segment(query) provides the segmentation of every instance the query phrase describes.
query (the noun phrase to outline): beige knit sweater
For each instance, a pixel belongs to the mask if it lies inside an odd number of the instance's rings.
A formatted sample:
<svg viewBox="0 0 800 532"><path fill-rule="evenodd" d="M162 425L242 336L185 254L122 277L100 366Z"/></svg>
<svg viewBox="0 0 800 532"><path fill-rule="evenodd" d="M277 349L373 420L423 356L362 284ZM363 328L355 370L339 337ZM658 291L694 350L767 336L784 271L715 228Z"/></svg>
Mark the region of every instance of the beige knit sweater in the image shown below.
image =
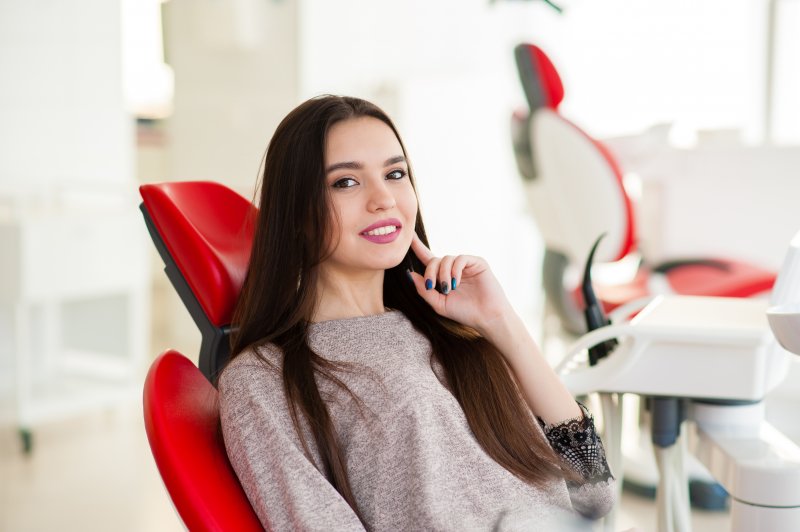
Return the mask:
<svg viewBox="0 0 800 532"><path fill-rule="evenodd" d="M347 471L364 525L323 475L319 456L308 429L304 427L312 456L307 456L293 427L283 390L280 351L272 345L261 349L261 354L275 364L269 368L251 351L234 358L219 380L222 428L228 455L249 499L267 530L405 530L557 530L561 524L575 526L578 513L594 518L604 515L613 505L613 481L590 417L543 427L551 443L587 479L584 485L568 487L564 481L553 481L543 489L528 484L504 469L484 452L469 429L462 409L444 384L440 367L431 365L431 348L427 338L415 330L402 312L392 311L379 315L314 323L309 328L309 346L328 360L355 363L355 370L337 374L364 405L360 409L347 393L323 379L317 380L345 456Z"/></svg>

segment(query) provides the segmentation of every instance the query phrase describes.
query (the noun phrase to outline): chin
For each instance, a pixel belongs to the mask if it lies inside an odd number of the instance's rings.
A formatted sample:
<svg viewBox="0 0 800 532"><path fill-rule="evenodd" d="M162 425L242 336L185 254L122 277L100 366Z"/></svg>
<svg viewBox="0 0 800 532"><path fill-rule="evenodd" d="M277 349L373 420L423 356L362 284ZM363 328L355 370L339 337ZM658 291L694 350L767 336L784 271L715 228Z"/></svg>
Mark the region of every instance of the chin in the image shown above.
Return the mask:
<svg viewBox="0 0 800 532"><path fill-rule="evenodd" d="M391 256L378 258L377 256L374 260L369 261L371 266L375 269L386 270L393 268L399 265L404 261L406 254L404 253L401 255Z"/></svg>
<svg viewBox="0 0 800 532"><path fill-rule="evenodd" d="M377 262L374 265L374 269L387 270L391 269L399 265L403 262L404 256L395 260L395 259Z"/></svg>

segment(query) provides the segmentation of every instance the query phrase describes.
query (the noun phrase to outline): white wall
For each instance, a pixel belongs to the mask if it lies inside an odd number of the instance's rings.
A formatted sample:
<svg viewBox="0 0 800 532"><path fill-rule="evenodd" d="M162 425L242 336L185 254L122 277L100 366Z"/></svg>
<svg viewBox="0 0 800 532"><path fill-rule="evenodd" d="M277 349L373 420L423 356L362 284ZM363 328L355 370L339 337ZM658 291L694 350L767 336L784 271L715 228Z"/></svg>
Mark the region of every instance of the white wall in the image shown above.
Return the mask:
<svg viewBox="0 0 800 532"><path fill-rule="evenodd" d="M606 0L599 2L580 0L561 0L566 11L546 24L534 24L529 13L529 39L543 47L553 59L565 82L566 96L562 109L596 136L603 137L635 133L657 123L676 122L686 129L736 128L744 130L744 137L751 141L763 138L763 118L766 79L767 11L769 0L680 0L669 2L643 2L635 0ZM800 86L800 75L796 67L800 53L800 5L791 0L775 0L777 7L774 106L774 134L777 141L800 143L800 105L794 96Z"/></svg>
<svg viewBox="0 0 800 532"><path fill-rule="evenodd" d="M121 0L76 0L72 2L4 0L0 5L0 272L5 289L0 291L0 372L5 375L0 387L0 408L13 403L20 428L26 428L53 417L102 403L108 398L99 387L83 384L71 388L70 375L100 374L114 382L114 393L140 389L143 355L148 336L146 235L138 212L134 179L134 119L125 108L122 74ZM7 375L14 379L13 393L4 385Z"/></svg>
<svg viewBox="0 0 800 532"><path fill-rule="evenodd" d="M800 62L800 2L792 0L779 0L777 9L775 73L775 107L773 117L773 139L778 142L796 145L800 144L800 99L796 97L800 92L800 71L797 67Z"/></svg>
<svg viewBox="0 0 800 532"><path fill-rule="evenodd" d="M165 59L174 72L174 112L166 121L164 145L150 150L150 157L139 159L150 166L142 171L142 179L171 180L192 180L205 179L222 182L249 198L253 197L261 159L274 129L286 113L298 103L297 1L227 0L169 0L162 8L165 46ZM182 303L162 272L157 271L154 280L154 330L159 342L155 349L176 348L190 357L198 355L200 334ZM160 271L163 263L152 253ZM163 163L163 168L152 167Z"/></svg>
<svg viewBox="0 0 800 532"><path fill-rule="evenodd" d="M541 43L563 75L566 91L563 111L578 120L599 137L635 132L657 122L686 121L691 127L754 126L760 106L762 36L761 3L748 0L679 0L671 2L640 2L633 0L605 0L601 2L569 2L559 23L539 28L530 37Z"/></svg>
<svg viewBox="0 0 800 532"><path fill-rule="evenodd" d="M0 187L5 188L75 182L118 184L130 182L133 175L133 121L124 109L121 70L120 2L101 0L49 1L3 0L0 4L0 128Z"/></svg>
<svg viewBox="0 0 800 532"><path fill-rule="evenodd" d="M164 5L166 60L175 72L175 91L174 112L169 121L169 174L171 179L213 179L252 192L262 154L271 135L280 120L297 102L297 4L293 1L269 2L258 0L172 0Z"/></svg>

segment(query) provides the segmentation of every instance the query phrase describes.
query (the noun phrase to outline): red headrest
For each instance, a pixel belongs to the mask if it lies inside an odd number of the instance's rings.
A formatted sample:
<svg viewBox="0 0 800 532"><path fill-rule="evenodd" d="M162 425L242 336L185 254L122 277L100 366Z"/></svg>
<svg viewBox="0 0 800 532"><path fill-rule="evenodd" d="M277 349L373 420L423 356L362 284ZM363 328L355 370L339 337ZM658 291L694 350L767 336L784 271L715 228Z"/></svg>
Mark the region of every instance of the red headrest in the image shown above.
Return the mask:
<svg viewBox="0 0 800 532"><path fill-rule="evenodd" d="M176 351L166 351L154 361L148 373L144 388L144 409L145 427L152 452L165 485L176 508L189 530L227 530L248 531L263 530L257 517L229 462L219 428L219 410L216 390L194 365L185 357Z"/></svg>
<svg viewBox="0 0 800 532"><path fill-rule="evenodd" d="M564 88L559 75L549 58L539 47L532 44L520 44L515 49L515 54L520 77L532 111L540 107L546 107L556 110L564 98Z"/></svg>
<svg viewBox="0 0 800 532"><path fill-rule="evenodd" d="M248 267L257 210L252 203L225 186L212 182L186 182L142 185L140 191L146 208L157 230L177 265L209 319L216 327L229 324Z"/></svg>

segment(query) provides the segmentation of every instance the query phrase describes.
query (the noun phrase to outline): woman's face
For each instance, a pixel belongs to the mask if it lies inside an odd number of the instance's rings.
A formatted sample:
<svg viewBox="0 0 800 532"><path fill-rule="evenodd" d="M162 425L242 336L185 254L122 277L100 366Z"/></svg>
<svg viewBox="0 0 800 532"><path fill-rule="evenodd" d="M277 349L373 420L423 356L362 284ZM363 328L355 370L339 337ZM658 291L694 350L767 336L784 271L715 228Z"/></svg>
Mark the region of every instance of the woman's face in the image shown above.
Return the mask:
<svg viewBox="0 0 800 532"><path fill-rule="evenodd" d="M380 120L370 117L360 117L335 123L328 131L324 153L325 181L329 191L333 227L331 243L334 247L322 266L329 271L347 275L392 268L402 261L411 244L417 211L417 199L408 175L408 168L400 143L391 128Z"/></svg>

